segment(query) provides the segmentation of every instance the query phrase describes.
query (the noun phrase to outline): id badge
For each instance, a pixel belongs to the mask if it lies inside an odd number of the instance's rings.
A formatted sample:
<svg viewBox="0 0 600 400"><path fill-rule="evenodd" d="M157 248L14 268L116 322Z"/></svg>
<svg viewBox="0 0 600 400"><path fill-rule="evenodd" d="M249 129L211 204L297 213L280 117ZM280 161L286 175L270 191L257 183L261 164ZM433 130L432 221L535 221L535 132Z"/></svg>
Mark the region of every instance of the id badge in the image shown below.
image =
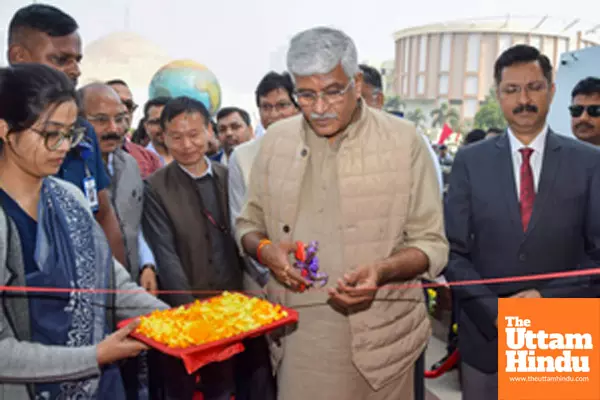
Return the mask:
<svg viewBox="0 0 600 400"><path fill-rule="evenodd" d="M91 210L95 213L98 209L99 205L97 194L96 182L94 178L90 176L83 179L83 183L85 195L90 205Z"/></svg>

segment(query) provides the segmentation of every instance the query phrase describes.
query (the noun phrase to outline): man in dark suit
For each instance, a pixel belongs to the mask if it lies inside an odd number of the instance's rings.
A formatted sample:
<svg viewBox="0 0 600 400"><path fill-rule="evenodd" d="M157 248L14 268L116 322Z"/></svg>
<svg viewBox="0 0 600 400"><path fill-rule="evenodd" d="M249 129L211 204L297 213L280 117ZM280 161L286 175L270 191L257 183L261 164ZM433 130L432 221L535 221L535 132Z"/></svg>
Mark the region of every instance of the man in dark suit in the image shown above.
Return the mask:
<svg viewBox="0 0 600 400"><path fill-rule="evenodd" d="M505 50L495 63L494 72L498 99L509 127L503 135L466 147L458 153L453 165L445 209L447 235L452 248L445 276L449 282L576 270L587 254L596 263L600 261L600 184L600 153L595 148L555 133L547 126L546 119L555 90L550 61L535 48L522 44ZM463 400L497 398L497 328L498 299L508 297L530 298L537 297L580 297L589 295L589 277L530 281L489 285L485 284L454 287L459 301L459 344L462 360Z"/></svg>

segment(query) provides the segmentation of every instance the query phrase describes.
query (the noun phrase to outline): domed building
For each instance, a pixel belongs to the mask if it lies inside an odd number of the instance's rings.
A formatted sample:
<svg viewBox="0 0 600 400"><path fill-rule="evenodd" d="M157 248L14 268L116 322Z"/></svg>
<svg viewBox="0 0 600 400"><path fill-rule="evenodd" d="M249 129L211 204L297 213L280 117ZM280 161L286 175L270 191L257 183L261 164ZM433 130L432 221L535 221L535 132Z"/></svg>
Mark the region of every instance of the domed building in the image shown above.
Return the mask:
<svg viewBox="0 0 600 400"><path fill-rule="evenodd" d="M543 17L525 17L506 16L492 18L461 20L408 28L395 33L395 58L393 78L393 95L400 96L410 110L420 108L427 115L435 108L446 102L458 111L462 119L471 120L493 84L493 66L496 59L502 51L515 44L529 44L538 48L549 57L555 69L560 62L560 55L565 52L598 45L600 41L600 24L574 19Z"/></svg>
<svg viewBox="0 0 600 400"><path fill-rule="evenodd" d="M81 86L96 81L107 81L113 79L122 79L128 84L133 94L136 103L142 105L147 101L149 84L155 72L161 67L171 61L171 57L161 48L149 40L135 33L129 32L115 32L94 41L85 46L83 52L84 56L81 65L82 75L79 81ZM143 112L140 107L136 112L134 124L142 116Z"/></svg>

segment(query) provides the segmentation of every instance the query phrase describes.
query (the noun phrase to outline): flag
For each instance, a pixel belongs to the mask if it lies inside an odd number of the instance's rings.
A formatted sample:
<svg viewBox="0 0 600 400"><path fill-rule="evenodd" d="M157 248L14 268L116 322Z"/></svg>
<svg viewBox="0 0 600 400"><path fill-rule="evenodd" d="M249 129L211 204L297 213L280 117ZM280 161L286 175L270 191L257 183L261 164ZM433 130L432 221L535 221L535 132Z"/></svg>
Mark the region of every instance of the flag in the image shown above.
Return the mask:
<svg viewBox="0 0 600 400"><path fill-rule="evenodd" d="M442 131L439 138L438 143L438 145L440 145L444 143L453 133L453 131L448 124L445 123L443 126Z"/></svg>

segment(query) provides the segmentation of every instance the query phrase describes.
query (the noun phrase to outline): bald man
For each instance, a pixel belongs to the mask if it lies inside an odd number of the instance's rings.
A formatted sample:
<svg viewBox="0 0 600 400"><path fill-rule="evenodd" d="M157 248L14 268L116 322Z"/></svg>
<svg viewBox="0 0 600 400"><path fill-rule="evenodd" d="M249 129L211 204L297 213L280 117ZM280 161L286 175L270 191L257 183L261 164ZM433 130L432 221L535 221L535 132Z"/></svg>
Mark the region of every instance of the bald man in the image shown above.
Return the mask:
<svg viewBox="0 0 600 400"><path fill-rule="evenodd" d="M162 165L159 157L154 153L137 144L132 142L129 134L133 117L133 113L138 107L134 102L132 93L126 82L120 79L113 79L105 83L115 90L120 99L121 103L126 107L126 117L123 121L124 127L124 132L123 149L133 157L137 161L143 180L162 167Z"/></svg>
<svg viewBox="0 0 600 400"><path fill-rule="evenodd" d="M124 150L122 145L125 133L127 109L114 89L103 83L92 83L82 88L79 92L82 103L82 110L85 117L92 125L96 133L102 157L110 177L109 196L119 221L125 246L126 266L133 280L138 281L146 290L153 292L157 289L156 270L156 263L153 255L143 236L141 228L141 220L143 209L143 181L136 160ZM139 384L144 385L145 377L138 376L141 364L146 362L143 356L140 360L134 359L121 365L121 373L128 398L137 398Z"/></svg>
<svg viewBox="0 0 600 400"><path fill-rule="evenodd" d="M128 270L135 281L139 278L140 284L148 290L152 291L156 290L156 264L153 256L141 232L141 219L143 208L143 183L139 168L135 159L122 148L125 126L124 121L127 117L127 109L114 89L102 83L92 83L80 89L83 112L86 118L93 126L97 136L102 157L111 178L111 183L109 188L110 196L122 229L125 245Z"/></svg>

